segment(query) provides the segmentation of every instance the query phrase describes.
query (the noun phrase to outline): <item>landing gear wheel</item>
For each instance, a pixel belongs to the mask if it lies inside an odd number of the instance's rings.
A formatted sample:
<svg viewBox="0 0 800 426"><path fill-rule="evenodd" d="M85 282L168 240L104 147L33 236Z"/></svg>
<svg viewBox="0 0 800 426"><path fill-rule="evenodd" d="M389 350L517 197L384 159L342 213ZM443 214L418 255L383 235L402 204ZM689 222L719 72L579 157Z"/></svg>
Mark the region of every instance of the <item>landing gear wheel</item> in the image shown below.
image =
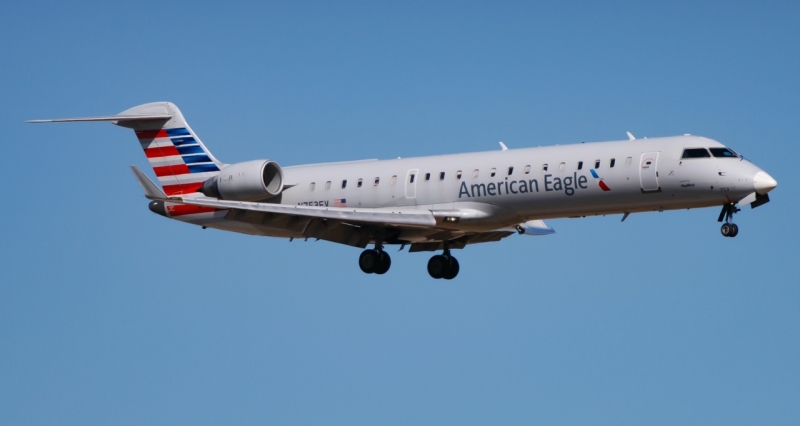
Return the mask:
<svg viewBox="0 0 800 426"><path fill-rule="evenodd" d="M726 237L731 237L733 232L733 228L730 224L726 223L722 225L721 230L721 234Z"/></svg>
<svg viewBox="0 0 800 426"><path fill-rule="evenodd" d="M718 218L718 222L722 222L725 221L721 228L721 232L723 236L728 237L735 237L738 233L738 226L733 223L733 215L741 210L731 203L731 204L722 205L722 209Z"/></svg>
<svg viewBox="0 0 800 426"><path fill-rule="evenodd" d="M364 250L359 258L359 266L362 271L367 274L374 273L380 268L381 262L380 254L377 250L373 250ZM386 269L388 270L388 266Z"/></svg>
<svg viewBox="0 0 800 426"><path fill-rule="evenodd" d="M391 259L387 252L381 251L380 253L379 262L378 266L374 272L374 273L379 274L384 274L390 269L391 263Z"/></svg>
<svg viewBox="0 0 800 426"><path fill-rule="evenodd" d="M456 277L460 269L459 263L455 257L448 256L449 260L449 265L442 277L447 280L450 280Z"/></svg>
<svg viewBox="0 0 800 426"><path fill-rule="evenodd" d="M447 271L449 264L449 259L442 255L436 255L431 257L428 263L427 268L429 274L432 278L437 279L443 278L446 271Z"/></svg>

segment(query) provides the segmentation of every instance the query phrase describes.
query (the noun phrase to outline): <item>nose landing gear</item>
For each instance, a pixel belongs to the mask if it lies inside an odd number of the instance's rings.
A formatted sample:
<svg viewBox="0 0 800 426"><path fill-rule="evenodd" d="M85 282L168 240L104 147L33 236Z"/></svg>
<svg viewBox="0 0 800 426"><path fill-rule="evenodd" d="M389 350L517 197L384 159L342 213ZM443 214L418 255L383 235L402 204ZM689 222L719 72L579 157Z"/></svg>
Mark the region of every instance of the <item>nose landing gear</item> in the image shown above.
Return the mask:
<svg viewBox="0 0 800 426"><path fill-rule="evenodd" d="M722 225L721 230L722 235L726 237L734 237L739 234L738 233L738 226L735 224L730 224L726 223Z"/></svg>
<svg viewBox="0 0 800 426"><path fill-rule="evenodd" d="M728 204L724 205L718 219L718 223L719 222L725 221L721 228L721 232L723 236L728 237L733 237L737 236L739 230L737 225L733 223L733 215L740 211L732 202Z"/></svg>

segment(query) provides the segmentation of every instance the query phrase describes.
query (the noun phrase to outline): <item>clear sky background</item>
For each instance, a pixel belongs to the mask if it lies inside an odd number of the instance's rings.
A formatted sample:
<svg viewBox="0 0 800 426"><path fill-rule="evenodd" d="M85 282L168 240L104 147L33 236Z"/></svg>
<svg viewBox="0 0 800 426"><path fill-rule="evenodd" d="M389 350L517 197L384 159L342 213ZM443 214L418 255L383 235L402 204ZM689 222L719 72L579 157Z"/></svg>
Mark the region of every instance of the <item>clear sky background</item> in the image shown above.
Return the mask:
<svg viewBox="0 0 800 426"><path fill-rule="evenodd" d="M797 424L800 414L800 316L798 162L800 158L800 5L796 2L596 2L420 2L265 2L17 2L0 5L0 127L3 131L0 264L0 424L192 424ZM112 114L151 101L173 101L216 156L228 163L268 157L284 165L369 158L389 158L499 149L501 139L511 148L595 141L692 133L720 140L764 169L780 182L767 205L735 215L741 233L734 240L720 236L716 209L637 214L620 224L620 216L548 221L557 234L538 238L516 236L458 251L462 273L452 282L430 279L424 269L430 253L393 253L393 269L384 276L365 275L357 268L358 249L325 242L293 242L200 229L151 214L128 165L148 166L132 132L107 124L30 125L26 119Z"/></svg>

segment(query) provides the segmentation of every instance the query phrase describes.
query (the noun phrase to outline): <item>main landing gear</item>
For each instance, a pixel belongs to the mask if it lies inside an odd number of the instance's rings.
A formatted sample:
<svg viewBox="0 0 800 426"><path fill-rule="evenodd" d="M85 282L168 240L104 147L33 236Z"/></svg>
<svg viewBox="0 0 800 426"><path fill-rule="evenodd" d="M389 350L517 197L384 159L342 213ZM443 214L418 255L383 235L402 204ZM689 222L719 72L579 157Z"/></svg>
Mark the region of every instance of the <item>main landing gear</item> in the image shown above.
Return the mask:
<svg viewBox="0 0 800 426"><path fill-rule="evenodd" d="M382 245L376 244L375 249L368 249L363 251L359 258L359 267L364 273L381 275L386 273L389 269L391 265L391 257L383 250ZM454 278L458 275L460 268L459 264L456 258L451 255L449 249L445 248L443 255L436 255L430 258L427 265L428 272L432 278L450 280Z"/></svg>
<svg viewBox="0 0 800 426"><path fill-rule="evenodd" d="M359 258L359 266L363 272L370 274L372 273L384 275L390 268L391 264L391 257L383 250L381 246L376 244L376 248L363 251Z"/></svg>
<svg viewBox="0 0 800 426"><path fill-rule="evenodd" d="M460 268L457 259L451 255L448 249L445 249L443 255L436 255L430 258L427 267L428 272L431 277L435 279L440 279L442 278L450 280L456 277Z"/></svg>
<svg viewBox="0 0 800 426"><path fill-rule="evenodd" d="M732 202L728 204L724 205L718 219L718 223L719 222L725 221L721 228L721 232L723 236L728 237L737 237L739 229L737 225L733 223L733 215L740 211Z"/></svg>

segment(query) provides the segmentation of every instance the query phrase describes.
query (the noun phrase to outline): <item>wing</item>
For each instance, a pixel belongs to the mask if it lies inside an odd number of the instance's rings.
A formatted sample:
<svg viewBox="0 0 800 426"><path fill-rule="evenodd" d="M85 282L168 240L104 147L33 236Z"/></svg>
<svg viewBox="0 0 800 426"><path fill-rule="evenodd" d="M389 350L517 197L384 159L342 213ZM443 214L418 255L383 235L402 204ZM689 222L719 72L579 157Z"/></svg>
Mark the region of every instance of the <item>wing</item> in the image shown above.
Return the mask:
<svg viewBox="0 0 800 426"><path fill-rule="evenodd" d="M260 230L266 235L300 238L313 238L363 248L380 237L385 244L399 244L406 243L404 235L420 238L441 231L436 229L436 218L429 210L415 209L371 209L283 205L267 203L229 201L201 197L197 198L171 199L167 202L224 210L229 210L224 219L231 221L248 224Z"/></svg>
<svg viewBox="0 0 800 426"><path fill-rule="evenodd" d="M451 224L443 226L442 220L448 215L462 213L454 211L443 211L404 207L378 208L327 207L222 200L205 197L167 197L134 165L133 171L148 198L160 202L201 207L227 211L226 220L250 224L265 230L263 235L293 236L299 238L314 238L363 248L378 238L388 244L411 244L410 252L443 250L445 241L449 248L459 249L469 244L498 241L513 234L543 235L555 232L540 221L531 221L520 224L513 228L506 228L485 232L468 232L457 229Z"/></svg>
<svg viewBox="0 0 800 426"><path fill-rule="evenodd" d="M346 222L362 225L381 226L401 226L405 225L431 227L436 225L436 219L429 210L394 208L396 209L377 209L349 208L283 205L279 204L220 200L211 198L200 197L180 199L181 201L170 199L170 202L220 209L229 209L263 213L268 214L331 220Z"/></svg>
<svg viewBox="0 0 800 426"><path fill-rule="evenodd" d="M229 210L226 219L264 227L291 231L303 238L315 238L363 248L380 236L382 241L388 244L411 244L410 252L443 250L446 242L450 249L460 249L470 244L498 241L516 233L527 235L547 235L556 232L539 220L522 223L513 228L506 228L485 232L466 232L456 229L438 226L437 218L431 210L402 208L384 209L345 208L305 206L295 206L253 202L227 201L208 198L187 198L169 201L195 206Z"/></svg>

